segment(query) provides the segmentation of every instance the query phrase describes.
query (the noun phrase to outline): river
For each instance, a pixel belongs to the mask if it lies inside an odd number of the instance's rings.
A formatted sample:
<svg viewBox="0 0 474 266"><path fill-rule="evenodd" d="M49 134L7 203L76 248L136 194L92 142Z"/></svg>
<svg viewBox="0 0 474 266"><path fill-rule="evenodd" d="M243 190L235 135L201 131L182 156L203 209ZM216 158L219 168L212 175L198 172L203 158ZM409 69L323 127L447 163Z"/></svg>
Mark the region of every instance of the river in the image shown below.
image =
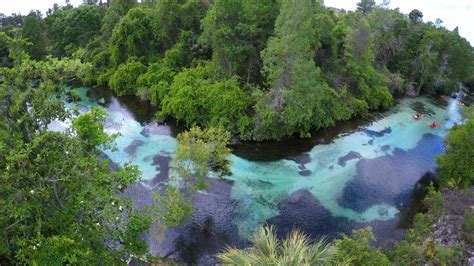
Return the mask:
<svg viewBox="0 0 474 266"><path fill-rule="evenodd" d="M246 142L233 144L234 153L230 157L232 175L219 179L210 177L208 190L195 193L193 197L194 212L189 222L178 228L170 228L165 231L153 230L147 237L152 253L182 262L204 264L215 263L213 255L227 245L242 247L248 246L247 236L261 224L272 224L281 237L295 226L314 238L325 236L333 237L340 233L348 233L352 230L371 226L381 246L401 238L409 215L416 204L415 193L420 187L419 179L428 171L434 171L436 155L444 152L443 138L454 123L459 123L461 118L457 101L451 98L446 102L422 97L400 100L397 105L386 112L373 115L369 118L350 121L303 140L287 140L277 143L260 143ZM108 133L121 133L115 142L117 151L104 151L112 161L119 165L129 162L138 166L142 173L142 181L129 187L126 192L138 207L143 207L153 202L153 193L160 193L168 180L171 159L176 145L176 134L184 129L172 123L157 124L153 118L154 109L134 97L116 97L107 89L76 88L81 101L67 104L69 108L75 107L84 112L93 107L105 108L108 112L105 127ZM67 123L55 122L49 127L53 130L60 130L67 127ZM428 115L417 122L411 117L417 111ZM441 127L433 129L427 125L434 121L441 122Z"/></svg>

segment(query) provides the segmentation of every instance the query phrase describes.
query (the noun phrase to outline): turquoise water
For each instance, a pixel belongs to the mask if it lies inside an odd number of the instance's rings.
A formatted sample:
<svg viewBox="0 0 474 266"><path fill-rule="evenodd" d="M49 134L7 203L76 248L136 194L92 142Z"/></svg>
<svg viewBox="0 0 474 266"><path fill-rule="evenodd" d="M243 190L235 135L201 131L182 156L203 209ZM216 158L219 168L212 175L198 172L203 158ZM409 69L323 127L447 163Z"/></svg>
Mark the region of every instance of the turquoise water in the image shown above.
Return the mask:
<svg viewBox="0 0 474 266"><path fill-rule="evenodd" d="M446 108L440 107L427 98L420 97L415 99L404 99L393 109L383 114L382 118L361 128L355 132L338 135L331 143L315 146L306 153L307 160L303 163L288 159L267 162L251 161L235 155L229 156L232 163L232 175L225 178L233 181L232 198L238 203L233 222L237 227L240 236L245 237L257 227L280 213L276 205L291 194L302 189L308 190L331 215L360 223L375 221L385 221L395 218L399 211L399 207L387 202L373 204L360 211L340 205L340 201L346 185L355 180L358 162L362 159L367 160L388 156L397 156L394 151L414 149L426 134L444 137L447 129L460 121L459 107L456 101L451 99ZM78 108L84 112L93 107L105 108L108 112L105 125L107 134L121 133L115 142L117 151L105 151L111 160L119 164L130 162L138 166L142 173L143 186L151 190L160 183L151 182L162 170L153 163L156 155L172 157L176 144L172 131L167 125L160 125L155 122L139 122L134 114L116 97L92 99L87 96L88 88L77 88L81 100L74 104L66 104L70 108ZM420 107L431 115L417 121L413 120L412 116ZM55 122L50 129L59 129L67 127L68 123ZM434 121L440 122L441 126L434 130L426 124ZM393 193L404 193L398 186L394 185ZM379 179L389 183L397 181L385 180L382 174ZM420 177L412 177L415 183ZM281 145L291 145L290 141Z"/></svg>
<svg viewBox="0 0 474 266"><path fill-rule="evenodd" d="M333 216L346 218L358 222L368 222L376 220L384 221L394 218L399 211L396 207L385 204L379 204L373 205L363 212L359 212L340 206L338 202L346 183L352 180L355 176L357 159L347 161L345 166L338 165L338 159L352 151L360 154L363 158L371 159L392 153L395 148L406 150L413 149L421 139L424 134L430 133L443 137L446 133L445 129L451 126L453 122L460 119L458 107L454 102L449 105L447 111L434 105L427 98L405 99L382 119L375 122L364 128L375 131L381 131L390 127L392 132L381 137L374 138L362 131L338 137L332 143L325 145L317 145L308 152L311 161L304 166L312 173L308 176L299 175L298 164L292 160L258 163L245 160L236 156L232 156L233 165L232 170L234 175L229 178L235 181L232 196L243 203L237 223L241 232L247 234L271 217L277 214L275 207L277 203L292 193L301 189L307 189L317 198L322 206L329 210ZM415 101L420 102L427 108L434 112L433 119L424 119L415 122L412 118L414 112L410 107ZM442 126L436 129L431 129L426 123L432 121L443 121ZM389 149L382 149L385 145L389 145ZM372 145L367 144L372 140Z"/></svg>

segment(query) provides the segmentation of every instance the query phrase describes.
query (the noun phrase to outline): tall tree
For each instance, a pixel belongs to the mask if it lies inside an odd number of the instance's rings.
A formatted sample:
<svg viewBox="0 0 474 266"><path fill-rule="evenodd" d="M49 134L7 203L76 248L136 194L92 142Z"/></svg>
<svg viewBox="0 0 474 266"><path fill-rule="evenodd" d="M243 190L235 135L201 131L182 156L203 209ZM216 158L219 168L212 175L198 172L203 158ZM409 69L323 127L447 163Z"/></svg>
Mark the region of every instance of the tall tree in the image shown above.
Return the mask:
<svg viewBox="0 0 474 266"><path fill-rule="evenodd" d="M203 31L201 38L203 42L207 43L212 47L215 70L217 76L229 78L235 75L239 76L248 83L262 80L258 75L261 64L260 53L264 48L268 38L272 34L273 28L278 11L278 4L273 0L254 1L246 0L218 0L213 3L202 23Z"/></svg>
<svg viewBox="0 0 474 266"><path fill-rule="evenodd" d="M61 8L53 13L45 19L49 37L52 44L52 54L57 57L68 56L74 53L78 48L85 47L95 36L99 35L103 14L103 10L101 7L93 5L82 5L76 8L69 6Z"/></svg>
<svg viewBox="0 0 474 266"><path fill-rule="evenodd" d="M312 48L318 40L316 29L313 18L315 7L313 1L301 1L283 0L281 4L280 12L275 25L275 36L270 38L266 49L262 52L263 64L263 73L271 90L263 96L256 107L257 113L256 130L266 132L265 134L271 134L272 138L278 138L295 133L305 134L315 125L325 119L321 112L320 100L324 90L324 85L320 82L319 69L314 65Z"/></svg>
<svg viewBox="0 0 474 266"><path fill-rule="evenodd" d="M419 10L417 9L413 9L409 14L409 19L414 23L418 23L422 22L423 17L423 13Z"/></svg>
<svg viewBox="0 0 474 266"><path fill-rule="evenodd" d="M27 39L31 43L27 49L28 54L30 55L32 59L39 60L43 58L47 53L47 45L46 34L43 20L39 17L38 17L37 13L30 13L25 19L22 25L22 37Z"/></svg>
<svg viewBox="0 0 474 266"><path fill-rule="evenodd" d="M121 16L125 16L128 12L129 10L138 5L137 0L110 0L110 4L108 0L107 2L110 9L116 12Z"/></svg>
<svg viewBox="0 0 474 266"><path fill-rule="evenodd" d="M361 12L362 13L367 16L374 8L376 5L375 0L361 0L361 2L357 3L357 11Z"/></svg>
<svg viewBox="0 0 474 266"><path fill-rule="evenodd" d="M73 77L83 78L89 67L76 60L64 60L50 59L39 62L29 60L27 56L20 53L15 56L15 65L11 68L0 68L0 75L4 80L0 84L0 98L2 102L0 113L0 260L15 264L58 265L67 264L116 264L127 258L130 254L142 255L148 248L139 236L148 228L150 219L135 210L128 199L120 195L128 185L138 180L139 174L135 167L127 166L117 171L111 171L108 162L97 158L101 153L98 149L99 144L103 149L109 147L111 138L103 132L104 112L97 110L73 120L71 129L61 132L50 132L47 126L54 120L72 119L71 113L64 109L64 100L59 96L63 92L66 80Z"/></svg>

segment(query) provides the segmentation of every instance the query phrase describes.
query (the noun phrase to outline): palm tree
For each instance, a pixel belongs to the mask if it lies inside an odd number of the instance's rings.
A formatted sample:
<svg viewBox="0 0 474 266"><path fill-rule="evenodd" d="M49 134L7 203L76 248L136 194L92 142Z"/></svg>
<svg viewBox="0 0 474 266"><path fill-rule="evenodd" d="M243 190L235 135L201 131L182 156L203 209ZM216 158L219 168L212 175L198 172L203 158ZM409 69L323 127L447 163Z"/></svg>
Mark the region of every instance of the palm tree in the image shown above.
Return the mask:
<svg viewBox="0 0 474 266"><path fill-rule="evenodd" d="M297 230L293 230L285 240L278 240L274 231L273 227L261 227L252 235L250 239L253 244L252 248L243 249L229 248L224 252L217 255L223 264L244 265L312 265L332 264L336 251L335 246L324 239L311 243L307 236Z"/></svg>

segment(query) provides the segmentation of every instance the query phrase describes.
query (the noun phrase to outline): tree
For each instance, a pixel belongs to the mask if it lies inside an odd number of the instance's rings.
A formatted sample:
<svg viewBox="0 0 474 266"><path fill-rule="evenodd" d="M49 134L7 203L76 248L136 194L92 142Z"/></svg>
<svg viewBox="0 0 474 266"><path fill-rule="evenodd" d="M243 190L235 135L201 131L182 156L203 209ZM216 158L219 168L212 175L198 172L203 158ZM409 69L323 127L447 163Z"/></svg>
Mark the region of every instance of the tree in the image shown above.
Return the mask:
<svg viewBox="0 0 474 266"><path fill-rule="evenodd" d="M472 143L474 143L474 107L469 107L464 111L467 118L465 124L456 126L451 129L445 140L447 150L445 154L439 155L437 159L438 169L438 177L442 183L448 187L462 187L467 188L474 184L474 148Z"/></svg>
<svg viewBox="0 0 474 266"><path fill-rule="evenodd" d="M47 27L48 35L52 45L52 54L57 57L68 56L72 55L78 48L85 47L95 36L99 35L103 14L103 10L101 7L94 5L82 5L74 9L72 6L68 6L61 8L50 15L44 20Z"/></svg>
<svg viewBox="0 0 474 266"><path fill-rule="evenodd" d="M105 147L112 141L103 131L104 112L94 111L82 117L73 119L73 127L63 132L48 132L48 125L54 120L72 119L71 114L64 109L63 99L55 95L61 95L67 79L74 77L81 79L88 70L88 66L74 60L60 60L48 58L46 61L34 62L25 57L11 68L0 68L0 74L5 80L0 85L0 98L3 103L0 108L0 191L0 233L2 237L0 243L1 261L7 260L12 264L58 265L63 264L117 264L132 254L140 256L147 252L147 246L140 238L150 223L150 218L133 208L130 200L121 195L128 185L137 181L139 177L139 171L134 167L127 165L116 171L111 171L107 160L97 159L101 152L97 149L98 145Z"/></svg>
<svg viewBox="0 0 474 266"><path fill-rule="evenodd" d="M323 239L312 244L304 234L297 230L293 230L284 240L278 240L272 227L261 227L250 237L253 246L247 249L242 249L229 248L217 256L223 264L244 265L321 265L332 264L336 250L333 244L329 244Z"/></svg>
<svg viewBox="0 0 474 266"><path fill-rule="evenodd" d="M209 168L213 169L218 174L221 176L226 175L230 173L230 162L227 157L230 155L230 149L227 147L230 140L230 133L220 128L210 127L206 129L202 129L198 127L192 127L190 130L179 134L177 138L178 144L173 164L174 169L179 177L186 181L192 181L193 178L201 179L207 176Z"/></svg>
<svg viewBox="0 0 474 266"><path fill-rule="evenodd" d="M10 37L3 32L0 32L0 67L5 67L10 66L13 62L12 58L10 58L9 53L11 49L11 45L13 41Z"/></svg>
<svg viewBox="0 0 474 266"><path fill-rule="evenodd" d="M156 194L154 196L157 202L154 208L155 212L159 214L159 224L163 223L166 226L176 226L184 222L191 213L192 209L191 202L185 196L196 190L204 189L206 186L205 179L211 169L220 176L230 174L230 162L228 158L230 151L228 147L230 138L230 133L218 128L211 127L206 129L202 129L198 127L192 127L190 130L179 134L177 138L177 143L176 154L172 161L172 172L171 181L165 190L164 195Z"/></svg>
<svg viewBox="0 0 474 266"><path fill-rule="evenodd" d="M163 97L162 105L162 109L158 117L162 119L169 115L184 123L188 126L196 125L222 127L231 132L237 132L242 133L246 131L249 124L249 119L247 115L247 109L250 104L250 98L239 85L237 79L233 79L218 81L212 81L212 65L208 64L184 70L175 76L173 82L169 88L169 92Z"/></svg>
<svg viewBox="0 0 474 266"><path fill-rule="evenodd" d="M111 138L104 132L104 128L103 124L105 121L105 117L106 113L103 109L94 108L88 113L82 115L73 120L72 124L72 128L77 134L78 138L82 139L86 143L83 145L87 147L91 150L93 150L101 145L106 144Z"/></svg>
<svg viewBox="0 0 474 266"><path fill-rule="evenodd" d="M395 10L377 9L369 14L368 21L374 38L373 52L374 50L374 59L376 63L386 67L391 71L394 71L389 64L398 53L399 55L403 42L401 36L404 36L408 30L408 19L402 14Z"/></svg>
<svg viewBox="0 0 474 266"><path fill-rule="evenodd" d="M201 41L211 46L213 51L214 71L218 77L230 78L236 74L244 81L250 84L250 81L258 82L262 81L259 75L261 62L260 53L264 48L268 38L272 35L274 25L278 10L278 5L272 0L256 1L244 0L245 1L235 0L228 1L222 0L214 2L202 22L203 32L201 36Z"/></svg>
<svg viewBox="0 0 474 266"><path fill-rule="evenodd" d="M158 21L154 10L147 8L137 7L130 10L125 17L123 17L114 29L110 40L111 62L116 66L126 61L131 57L136 57L151 61L158 56L164 49L164 37L166 33L160 30Z"/></svg>
<svg viewBox="0 0 474 266"><path fill-rule="evenodd" d="M330 124L333 122L331 117L327 117L322 109L320 100L322 95L330 90L320 79L320 69L315 66L312 49L318 41L317 33L313 18L316 4L311 1L296 1L286 0L281 3L280 13L276 20L275 29L275 36L269 39L267 47L262 53L263 63L263 73L271 90L255 97L259 100L255 107L256 111L254 139L280 139L285 136L298 133L302 136L306 136L311 128Z"/></svg>
<svg viewBox="0 0 474 266"><path fill-rule="evenodd" d="M113 74L110 78L109 83L110 88L116 92L118 96L129 95L135 95L137 88L137 80L139 76L145 73L147 68L137 58L133 57L126 62L118 66L117 70Z"/></svg>
<svg viewBox="0 0 474 266"><path fill-rule="evenodd" d="M110 4L108 0L107 2L108 2L109 9L114 11L115 12L116 12L122 17L126 15L130 9L131 9L137 6L137 0L110 0Z"/></svg>
<svg viewBox="0 0 474 266"><path fill-rule="evenodd" d="M412 10L409 14L409 19L414 23L418 23L422 22L423 14L422 12L417 9Z"/></svg>
<svg viewBox="0 0 474 266"><path fill-rule="evenodd" d="M206 10L201 1L187 1L182 4L181 1L173 0L163 0L156 3L153 8L143 6L131 8L115 27L112 33L109 44L112 57L112 62L114 66L124 62L130 57L135 56L141 58L143 62L155 63L169 49L173 48L182 35L182 32L188 31L197 34L199 29L197 25ZM111 21L106 21L108 30L116 19L111 12L107 17Z"/></svg>
<svg viewBox="0 0 474 266"><path fill-rule="evenodd" d="M361 0L361 2L357 3L357 10L366 16L376 7L376 4L374 0Z"/></svg>
<svg viewBox="0 0 474 266"><path fill-rule="evenodd" d="M28 54L30 55L32 59L38 60L43 59L47 52L47 43L45 33L44 23L40 16L39 18L36 13L32 13L26 17L22 25L22 37L26 39L31 43L27 49Z"/></svg>
<svg viewBox="0 0 474 266"><path fill-rule="evenodd" d="M363 229L357 231L353 231L351 236L344 235L342 239L335 240L334 243L336 251L335 258L336 262L351 265L390 265L390 262L386 256L379 250L371 247L369 241L375 239L371 231L371 227Z"/></svg>

